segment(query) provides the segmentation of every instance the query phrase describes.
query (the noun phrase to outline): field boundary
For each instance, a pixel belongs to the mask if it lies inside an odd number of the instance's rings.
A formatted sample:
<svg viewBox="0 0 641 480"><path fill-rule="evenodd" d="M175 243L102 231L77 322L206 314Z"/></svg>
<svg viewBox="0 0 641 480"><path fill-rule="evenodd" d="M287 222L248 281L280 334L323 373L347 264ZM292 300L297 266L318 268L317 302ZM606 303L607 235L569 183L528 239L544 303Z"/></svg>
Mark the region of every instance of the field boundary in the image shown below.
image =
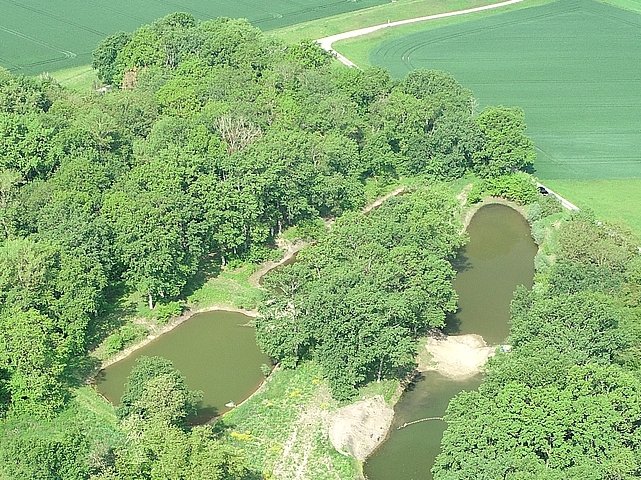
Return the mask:
<svg viewBox="0 0 641 480"><path fill-rule="evenodd" d="M469 14L495 9L523 2L525 0L508 0L502 2L466 9L418 17L375 25L373 26L361 28L317 39L316 42L326 51L330 53L338 59L343 64L351 68L359 68L356 64L343 55L333 49L333 44L338 41L354 38L370 34L380 30L402 26L410 24Z"/></svg>

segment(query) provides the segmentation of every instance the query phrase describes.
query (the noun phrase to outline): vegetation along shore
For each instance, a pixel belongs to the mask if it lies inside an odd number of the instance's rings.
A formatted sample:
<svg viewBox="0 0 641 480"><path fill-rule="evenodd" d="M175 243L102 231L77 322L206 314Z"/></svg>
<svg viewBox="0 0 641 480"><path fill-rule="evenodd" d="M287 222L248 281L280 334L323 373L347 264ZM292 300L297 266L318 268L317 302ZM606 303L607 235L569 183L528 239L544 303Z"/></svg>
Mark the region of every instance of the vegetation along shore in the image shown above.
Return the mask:
<svg viewBox="0 0 641 480"><path fill-rule="evenodd" d="M195 0L177 14L168 2L112 3L99 16L92 4L8 5L11 27L1 32L0 73L0 478L50 480L232 480L469 479L473 478L593 480L641 478L641 242L632 211L610 204L604 211L605 193L585 184L631 187L635 176L634 85L628 66L616 62L641 31L639 12L627 1L525 0L492 10L484 0L420 0L246 4ZM467 9L471 12L381 31L333 45L362 68L347 68L313 40L372 25ZM494 65L483 52L498 52L496 33L505 32L510 54L497 61L505 77L484 69L485 84L471 70ZM537 187L540 181L564 195L583 189L572 212ZM527 64L529 98L518 103L515 57ZM581 48L607 49L609 64L592 70ZM589 116L607 122L599 131L623 140L611 148L585 124ZM579 94L564 67L591 69ZM66 87L42 70L68 66ZM540 28L537 45L523 44L521 29ZM611 153L618 178L604 175ZM572 36L586 31L594 34L583 46ZM593 112L573 122L574 106ZM541 117L550 120L555 135L546 137ZM571 44L576 61L556 47ZM563 139L581 139L575 153ZM106 394L107 378L117 385Z"/></svg>

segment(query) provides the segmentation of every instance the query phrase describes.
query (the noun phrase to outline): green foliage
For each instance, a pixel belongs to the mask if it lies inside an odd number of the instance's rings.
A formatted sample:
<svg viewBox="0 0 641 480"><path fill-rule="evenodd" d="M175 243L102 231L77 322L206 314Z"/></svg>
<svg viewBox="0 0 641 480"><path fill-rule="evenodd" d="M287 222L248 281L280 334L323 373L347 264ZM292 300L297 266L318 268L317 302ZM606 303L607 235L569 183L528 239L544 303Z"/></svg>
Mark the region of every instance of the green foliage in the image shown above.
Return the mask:
<svg viewBox="0 0 641 480"><path fill-rule="evenodd" d="M589 213L582 212L577 214L573 220L562 225L558 235L559 251L563 258L585 265L595 265L599 267L605 267L616 272L621 272L625 270L629 262L638 255L638 249L639 241L627 228L598 221Z"/></svg>
<svg viewBox="0 0 641 480"><path fill-rule="evenodd" d="M186 419L195 414L202 395L200 392L192 392L187 389L184 378L180 372L175 370L171 362L160 357L148 357L142 356L137 359L136 363L127 379L124 392L121 399L121 405L117 411L120 418L133 417L164 422L173 425L182 426Z"/></svg>
<svg viewBox="0 0 641 480"><path fill-rule="evenodd" d="M303 240L304 241L311 241L322 238L328 229L322 219L314 219L316 220L303 221L296 225L289 228L282 233L283 238L289 241Z"/></svg>
<svg viewBox="0 0 641 480"><path fill-rule="evenodd" d="M634 478L638 473L639 437L638 433L639 399L641 384L637 378L615 366L586 365L570 368L566 384L541 387L528 387L515 382L508 383L490 395L475 392L461 393L449 406L446 418L448 428L444 436L445 451L438 457L434 468L435 478L526 478L564 478L571 479ZM470 423L470 414L474 414L474 421Z"/></svg>
<svg viewBox="0 0 641 480"><path fill-rule="evenodd" d="M35 112L45 112L52 106L52 100L46 80L39 80L34 78L21 76L17 77L12 75L4 68L0 68L0 112L11 114L23 114Z"/></svg>
<svg viewBox="0 0 641 480"><path fill-rule="evenodd" d="M370 380L401 376L413 367L416 348L415 339L429 328L443 326L446 312L454 311L456 297L451 285L454 272L448 262L462 242L455 215L456 207L452 194L446 189L435 188L390 200L369 215L355 214L342 216L329 233L314 246L300 253L296 264L288 266L267 277L266 285L281 293L264 305L257 323L257 338L262 349L287 367L294 366L310 355L320 363L336 397L342 399L355 395L354 388Z"/></svg>
<svg viewBox="0 0 641 480"><path fill-rule="evenodd" d="M306 40L293 45L288 46L286 55L298 64L308 68L318 68L329 64L333 58L331 54L320 47L316 41Z"/></svg>
<svg viewBox="0 0 641 480"><path fill-rule="evenodd" d="M525 134L526 125L524 112L519 108L489 107L482 111L476 119L477 124L483 138L483 146L481 150L475 153L473 161L475 170L481 177L492 177L509 174L530 167L535 157L534 143Z"/></svg>
<svg viewBox="0 0 641 480"><path fill-rule="evenodd" d="M86 386L76 390L74 397L65 410L49 421L25 415L11 417L0 423L0 477L8 479L23 478L48 480L53 479L83 479L102 470L103 466L109 464L112 446L119 441L120 435L116 429L116 419L111 405L97 394L91 387Z"/></svg>
<svg viewBox="0 0 641 480"><path fill-rule="evenodd" d="M117 73L115 67L115 63L118 53L131 39L131 35L124 32L117 32L104 39L92 53L92 66L97 72L98 78L103 82L107 84L112 84Z"/></svg>
<svg viewBox="0 0 641 480"><path fill-rule="evenodd" d="M338 402L330 397L327 384L323 377L323 369L315 362L302 362L297 369L276 368L263 388L248 400L224 415L222 422L227 428L227 437L231 444L245 452L252 470L262 472L265 478L272 478L276 468L287 478L300 469L299 457L307 452L306 475L310 478L322 480L355 478L357 469L353 460L337 452L326 437L321 432L320 424L324 415L334 411L339 407ZM288 452L284 450L288 442L292 445ZM291 441L292 435L296 435L296 441Z"/></svg>
<svg viewBox="0 0 641 480"><path fill-rule="evenodd" d="M474 99L449 74L422 70L397 83L383 70L342 70L310 41L289 47L242 20L220 19L198 21L191 14L175 13L129 33L111 35L94 50L94 65L101 80L122 88L99 95L81 95L61 88L48 77L28 79L0 71L0 296L0 413L57 419L68 411L69 391L89 365L86 351L105 338L104 350L115 352L141 336L142 329L107 318L118 296L148 303L148 312L160 320L176 314L182 298L197 306L216 304L254 308L264 293L247 282L256 262L271 257L276 237L289 227L299 226L297 235L321 240L321 218L344 217L303 262L272 277L302 310L292 313L284 295L279 297L265 317L261 338L266 350L292 365L307 357L318 358L338 397L350 397L358 386L372 379L396 378L412 367L416 337L428 327L440 325L455 303L449 259L462 242L451 193L437 188L413 196L414 200L395 201L366 217L348 214L365 205L365 182L372 176L392 182L401 173L421 173L436 179L460 177L469 169L484 140L473 118ZM184 425L197 400L178 373L162 362L152 362L135 375L124 398L122 431L129 435L123 445L110 441L95 450L99 465L94 468L79 461L77 475L104 478L179 478L207 470L239 479L246 473L235 452L195 438ZM72 465L71 451L88 452L82 436L65 438L58 448L54 434L50 443L34 442L34 453L60 449L65 458L41 461L44 469ZM210 451L201 462L195 451ZM124 304L123 316L132 314Z"/></svg>
<svg viewBox="0 0 641 480"><path fill-rule="evenodd" d="M114 354L122 350L128 346L143 338L147 335L147 330L144 326L130 323L127 323L106 338L104 342L106 355L109 356Z"/></svg>
<svg viewBox="0 0 641 480"><path fill-rule="evenodd" d="M248 480L256 477L247 469L245 457L235 448L225 445L218 441L212 427L208 426L197 427L189 431L184 430L156 419L148 420L141 420L135 417L131 417L121 424L126 436L127 448L116 448L114 465L105 473L113 475L117 478L147 478L153 480L169 479L182 480L195 480L203 478L209 478L217 480Z"/></svg>
<svg viewBox="0 0 641 480"><path fill-rule="evenodd" d="M539 199L539 195L538 190L531 176L522 172L500 176L496 177L486 178L474 183L472 188L469 193L468 198L468 203L476 203L489 196L501 197L515 202L521 205L526 205L535 202Z"/></svg>
<svg viewBox="0 0 641 480"><path fill-rule="evenodd" d="M193 292L187 299L190 305L197 307L206 307L214 305L220 305L238 308L255 309L263 297L263 291L249 283L249 278L255 269L255 265L244 263L236 266L229 266L213 277L208 279L205 283Z"/></svg>
<svg viewBox="0 0 641 480"><path fill-rule="evenodd" d="M531 478L577 479L636 478L641 474L640 448L641 386L639 379L639 312L630 296L638 293L638 261L637 241L626 232L595 220L587 213L578 213L559 222L558 231L546 238L541 247L552 261L538 272L533 290L517 289L511 308L511 352L496 355L489 364L487 376L478 391L460 394L451 401L445 419L448 425L433 471L435 479L500 478L512 479ZM537 215L549 210L542 208Z"/></svg>
<svg viewBox="0 0 641 480"><path fill-rule="evenodd" d="M529 203L528 201L527 218L528 222L531 224L550 216L562 212L563 208L558 200L552 195L540 195L535 202Z"/></svg>
<svg viewBox="0 0 641 480"><path fill-rule="evenodd" d="M184 306L181 302L174 301L172 302L162 303L157 305L155 309L152 312L153 318L161 323L165 323L172 318L180 316L183 312Z"/></svg>
<svg viewBox="0 0 641 480"><path fill-rule="evenodd" d="M86 458L89 448L86 437L80 429L76 426L67 425L66 429L55 436L48 437L39 435L14 435L10 442L5 436L0 447L0 457L3 465L0 469L1 474L3 469L7 478L27 478L41 480L59 479L72 480L80 480L88 477L89 469Z"/></svg>

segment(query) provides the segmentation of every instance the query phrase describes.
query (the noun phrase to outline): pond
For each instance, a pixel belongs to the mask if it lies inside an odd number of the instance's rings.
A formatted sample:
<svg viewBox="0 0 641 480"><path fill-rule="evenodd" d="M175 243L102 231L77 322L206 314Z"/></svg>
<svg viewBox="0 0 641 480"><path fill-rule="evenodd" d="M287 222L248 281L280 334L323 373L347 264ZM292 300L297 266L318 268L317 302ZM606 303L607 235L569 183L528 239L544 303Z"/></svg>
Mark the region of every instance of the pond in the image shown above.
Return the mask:
<svg viewBox="0 0 641 480"><path fill-rule="evenodd" d="M459 254L455 263L458 272L453 285L459 296L458 311L449 318L446 333L455 335L474 333L482 336L489 345L496 345L504 342L509 333L509 311L511 299L516 286L521 285L531 288L534 275L534 257L537 251L537 247L531 236L529 225L523 216L515 210L507 206L499 204L490 204L479 209L472 218L467 230L469 237L469 242Z"/></svg>
<svg viewBox="0 0 641 480"><path fill-rule="evenodd" d="M175 367L185 376L188 387L193 390L202 390L203 400L197 423L201 423L230 409L224 405L233 402L238 404L252 394L264 379L260 366L271 362L259 349L256 343L254 328L246 325L253 319L237 312L216 311L197 314L185 322L136 351L131 355L101 371L97 378L97 389L114 404L118 405L123 392L126 380L137 358L141 356L160 356L172 361Z"/></svg>
<svg viewBox="0 0 641 480"><path fill-rule="evenodd" d="M467 229L471 240L461 252L456 262L457 274L454 285L459 295L459 311L448 319L447 333L452 334L476 333L481 335L491 345L503 343L509 332L509 307L514 289L520 284L531 288L534 272L534 256L538 248L531 237L528 223L517 211L505 205L493 204L480 208L473 217ZM462 380L452 380L434 372L426 372L404 394L396 406L394 422L388 438L365 463L364 472L369 480L432 480L431 468L440 450L440 443L446 424L438 418L443 416L451 398L461 391L476 389L481 384L482 375ZM420 421L399 429L403 424Z"/></svg>

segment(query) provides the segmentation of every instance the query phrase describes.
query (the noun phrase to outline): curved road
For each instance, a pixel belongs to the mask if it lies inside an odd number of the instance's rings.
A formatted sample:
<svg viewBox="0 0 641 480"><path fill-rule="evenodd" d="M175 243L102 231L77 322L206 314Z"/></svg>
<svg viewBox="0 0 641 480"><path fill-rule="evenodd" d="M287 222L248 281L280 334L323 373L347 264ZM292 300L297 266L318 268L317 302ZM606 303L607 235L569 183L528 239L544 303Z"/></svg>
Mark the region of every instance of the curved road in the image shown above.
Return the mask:
<svg viewBox="0 0 641 480"><path fill-rule="evenodd" d="M358 67L347 58L333 49L333 43L343 40L357 37L369 34L383 29L396 27L414 23L435 20L450 17L469 14L499 8L510 5L519 3L525 0L509 0L501 2L473 8L419 17L397 21L380 24L373 26L358 29L322 38L315 41L324 49L333 54L342 63L350 67Z"/></svg>

